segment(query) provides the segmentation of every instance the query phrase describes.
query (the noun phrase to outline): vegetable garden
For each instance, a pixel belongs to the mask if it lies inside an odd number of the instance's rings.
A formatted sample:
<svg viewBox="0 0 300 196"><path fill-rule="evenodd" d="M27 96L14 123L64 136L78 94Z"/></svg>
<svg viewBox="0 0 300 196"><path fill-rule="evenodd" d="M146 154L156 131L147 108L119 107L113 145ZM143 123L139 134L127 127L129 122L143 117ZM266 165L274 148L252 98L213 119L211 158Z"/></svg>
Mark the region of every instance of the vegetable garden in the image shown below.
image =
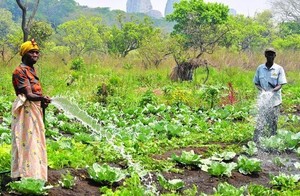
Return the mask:
<svg viewBox="0 0 300 196"><path fill-rule="evenodd" d="M222 69L210 67L210 78L206 84L201 83L206 76L205 71L197 70L193 81L185 82L171 82L168 77L169 66L146 70L135 67L123 66L135 63L127 59L123 62L106 58L102 63L87 63L83 60L79 70L71 69L72 65L53 64L43 56L37 68L42 84L47 94L51 95L54 101L46 110L46 128L49 174L48 183L25 178L21 182L9 183L10 157L10 139L11 106L14 99L13 89L10 83L13 66L1 66L0 89L0 178L2 195L13 195L17 193L59 195L230 195L292 195L299 194L300 155L299 112L299 74L288 69L287 74L289 83L283 87L283 105L279 122L278 135L263 139L261 150L252 141L255 123L256 107L256 90L252 82L254 71L239 68L226 67ZM61 97L69 107L54 107L54 102ZM78 116L88 117L93 120L83 124ZM71 85L67 84L69 77L76 77ZM234 93L235 101L229 99L229 93ZM227 85L230 81L232 88ZM103 94L104 89L107 93Z"/></svg>

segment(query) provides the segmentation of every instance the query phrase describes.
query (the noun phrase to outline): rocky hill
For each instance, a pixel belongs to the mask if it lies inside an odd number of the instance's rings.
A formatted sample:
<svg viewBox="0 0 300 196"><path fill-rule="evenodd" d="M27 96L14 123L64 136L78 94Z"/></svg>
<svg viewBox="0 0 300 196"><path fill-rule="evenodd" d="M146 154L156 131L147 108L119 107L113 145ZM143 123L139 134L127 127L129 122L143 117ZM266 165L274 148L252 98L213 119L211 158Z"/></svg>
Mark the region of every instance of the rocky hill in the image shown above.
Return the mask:
<svg viewBox="0 0 300 196"><path fill-rule="evenodd" d="M178 3L181 1L179 0L168 0L165 8L165 14L164 12L165 16L173 12L173 5L174 3Z"/></svg>
<svg viewBox="0 0 300 196"><path fill-rule="evenodd" d="M126 12L129 13L144 13L152 17L157 18L161 18L162 16L161 12L157 10L153 10L152 7L151 1L149 0L127 0L126 7Z"/></svg>
<svg viewBox="0 0 300 196"><path fill-rule="evenodd" d="M150 11L151 9L152 11L152 5L150 0L127 0L126 7L127 14L128 13L146 13Z"/></svg>

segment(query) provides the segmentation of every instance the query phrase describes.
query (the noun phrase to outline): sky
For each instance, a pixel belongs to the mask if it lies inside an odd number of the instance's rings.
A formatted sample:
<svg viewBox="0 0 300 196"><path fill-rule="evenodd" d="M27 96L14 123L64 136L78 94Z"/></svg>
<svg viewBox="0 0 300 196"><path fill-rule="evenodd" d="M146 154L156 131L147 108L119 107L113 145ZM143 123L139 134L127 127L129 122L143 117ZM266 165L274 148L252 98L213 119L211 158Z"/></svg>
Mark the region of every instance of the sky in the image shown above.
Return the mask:
<svg viewBox="0 0 300 196"><path fill-rule="evenodd" d="M262 11L270 8L269 0L206 0L206 2L217 2L222 3L229 6L229 8L234 8L237 12L237 14L243 14L246 16L253 16L256 12L260 12ZM77 2L81 5L85 5L89 7L110 7L112 11L114 9L118 9L126 11L126 4L127 0L74 0ZM159 10L164 15L164 11L167 0L151 0L152 6L154 10Z"/></svg>

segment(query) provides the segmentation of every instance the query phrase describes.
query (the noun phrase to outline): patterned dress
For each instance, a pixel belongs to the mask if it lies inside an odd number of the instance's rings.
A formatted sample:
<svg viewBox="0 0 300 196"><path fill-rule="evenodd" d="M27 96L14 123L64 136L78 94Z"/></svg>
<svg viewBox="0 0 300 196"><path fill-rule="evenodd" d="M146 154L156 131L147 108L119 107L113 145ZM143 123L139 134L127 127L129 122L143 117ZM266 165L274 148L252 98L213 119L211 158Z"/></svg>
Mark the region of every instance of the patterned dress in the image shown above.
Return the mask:
<svg viewBox="0 0 300 196"><path fill-rule="evenodd" d="M39 80L33 67L22 64L17 67L13 73L13 84L17 97L13 104L12 111L13 116L12 125L12 151L11 174L11 178L24 177L29 177L37 179L41 179L47 181L47 156L46 147L45 130L43 120L43 115L40 101L31 101L27 100L26 96L20 92L20 89L31 85L32 93L39 95L42 95L42 89Z"/></svg>

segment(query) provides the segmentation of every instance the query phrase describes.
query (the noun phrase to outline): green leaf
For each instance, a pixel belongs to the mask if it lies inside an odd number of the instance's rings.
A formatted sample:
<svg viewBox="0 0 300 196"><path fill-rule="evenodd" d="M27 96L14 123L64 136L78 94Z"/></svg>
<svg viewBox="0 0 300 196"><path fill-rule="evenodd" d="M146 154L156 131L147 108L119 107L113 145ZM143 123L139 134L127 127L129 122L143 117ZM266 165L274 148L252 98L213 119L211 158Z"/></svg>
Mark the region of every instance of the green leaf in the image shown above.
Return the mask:
<svg viewBox="0 0 300 196"><path fill-rule="evenodd" d="M185 165L193 165L198 166L201 162L201 158L200 160L201 155L199 155L195 154L193 150L189 151L191 152L183 151L182 152L181 156L177 156L176 154L172 154L171 159L172 160Z"/></svg>
<svg viewBox="0 0 300 196"><path fill-rule="evenodd" d="M224 183L219 183L217 187L218 188L214 188L215 195L233 196L243 196L244 190L245 192L245 187L243 186L239 188L237 188L231 185L226 182Z"/></svg>
<svg viewBox="0 0 300 196"><path fill-rule="evenodd" d="M14 191L18 193L30 195L43 195L47 194L47 190L50 188L52 188L52 186L45 187L45 181L39 179L27 178L22 178L22 180L20 181L10 182L8 185L12 191Z"/></svg>
<svg viewBox="0 0 300 196"><path fill-rule="evenodd" d="M231 175L232 170L235 169L236 165L236 163L232 163L216 162L212 162L212 163L208 169L208 173L214 176L216 176L220 177L224 175L228 177L232 176Z"/></svg>
<svg viewBox="0 0 300 196"><path fill-rule="evenodd" d="M183 181L180 179L167 180L162 176L164 175L159 174L157 175L159 183L164 189L171 190L177 190L184 187L185 186Z"/></svg>
<svg viewBox="0 0 300 196"><path fill-rule="evenodd" d="M262 171L261 166L261 161L255 158L248 158L245 156L240 156L238 159L238 168L239 172L245 175L246 175Z"/></svg>
<svg viewBox="0 0 300 196"><path fill-rule="evenodd" d="M125 178L125 174L120 168L110 167L110 166L106 164L100 165L96 163L95 163L92 165L93 166L88 168L88 172L91 178L97 182L108 182L110 183L117 182Z"/></svg>

